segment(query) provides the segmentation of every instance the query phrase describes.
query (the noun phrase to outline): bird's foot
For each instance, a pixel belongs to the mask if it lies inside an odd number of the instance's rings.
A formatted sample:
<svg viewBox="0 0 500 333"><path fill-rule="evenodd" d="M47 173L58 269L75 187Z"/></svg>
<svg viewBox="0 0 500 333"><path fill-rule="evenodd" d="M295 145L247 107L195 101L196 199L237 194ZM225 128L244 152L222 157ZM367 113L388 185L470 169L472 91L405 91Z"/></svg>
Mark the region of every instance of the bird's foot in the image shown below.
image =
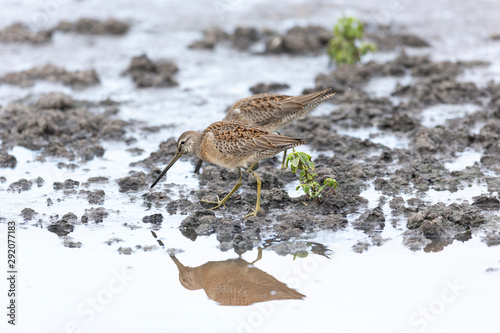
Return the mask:
<svg viewBox="0 0 500 333"><path fill-rule="evenodd" d="M263 213L263 210L259 207L258 209L254 208L253 210L252 208L252 212L244 216L244 218L247 218L251 216L258 216L256 215L260 212Z"/></svg>
<svg viewBox="0 0 500 333"><path fill-rule="evenodd" d="M224 208L227 208L225 204L225 200L220 200L219 196L217 196L217 202L213 201L209 201L201 200L201 202L211 204L215 204L216 206L207 209L209 210L213 210L219 208L220 206L224 206Z"/></svg>

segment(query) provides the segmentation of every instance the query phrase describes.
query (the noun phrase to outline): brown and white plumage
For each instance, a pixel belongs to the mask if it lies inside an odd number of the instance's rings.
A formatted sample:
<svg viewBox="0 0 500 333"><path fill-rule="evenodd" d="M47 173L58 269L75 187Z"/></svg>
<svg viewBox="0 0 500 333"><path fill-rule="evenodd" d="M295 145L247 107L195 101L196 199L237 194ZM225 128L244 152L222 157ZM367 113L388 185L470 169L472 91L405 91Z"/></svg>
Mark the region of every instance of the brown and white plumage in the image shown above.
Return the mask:
<svg viewBox="0 0 500 333"><path fill-rule="evenodd" d="M298 96L292 96L270 93L259 94L244 98L238 101L230 108L223 121L237 121L270 132L277 132L283 127L294 120L303 118L316 107L323 102L336 94L331 88L319 92ZM195 168L195 173L198 173L202 163L200 159ZM284 167L285 155L281 166Z"/></svg>
<svg viewBox="0 0 500 333"><path fill-rule="evenodd" d="M282 136L236 122L230 122L220 121L211 125L201 133L203 137L200 152L197 156L205 161L227 168L233 169L242 167L247 168L263 159L271 157L282 151L305 143L303 140Z"/></svg>
<svg viewBox="0 0 500 333"><path fill-rule="evenodd" d="M223 120L228 121L236 121L252 125L270 132L277 132L287 124L296 119L302 119L317 106L334 95L333 89L330 88L322 91L300 96L292 96L269 93L258 94L239 100L231 107Z"/></svg>
<svg viewBox="0 0 500 333"><path fill-rule="evenodd" d="M225 168L234 169L246 168L249 172L253 173L257 180L257 202L254 214L249 214L255 216L260 209L260 192L261 180L249 167L263 159L271 157L282 151L304 144L304 140L279 135L256 128L238 122L220 121L212 124L202 132L190 131L184 132L179 138L177 142L177 151L171 161L163 170L151 186L152 189L179 158L184 154L196 154L201 160L215 164ZM233 189L223 200L218 202L214 209L224 205L227 200L241 185L241 172L240 170L238 182Z"/></svg>

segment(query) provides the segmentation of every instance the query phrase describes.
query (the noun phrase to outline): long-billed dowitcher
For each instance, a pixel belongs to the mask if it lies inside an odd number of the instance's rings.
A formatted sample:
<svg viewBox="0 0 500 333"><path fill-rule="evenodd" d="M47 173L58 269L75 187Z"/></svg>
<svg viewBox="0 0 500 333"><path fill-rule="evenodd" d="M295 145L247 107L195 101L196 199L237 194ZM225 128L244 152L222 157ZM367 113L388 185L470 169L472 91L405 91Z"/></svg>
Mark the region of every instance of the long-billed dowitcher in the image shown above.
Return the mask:
<svg viewBox="0 0 500 333"><path fill-rule="evenodd" d="M187 290L193 290L204 289L208 297L221 305L244 306L259 302L263 302L275 300L281 300L304 299L306 296L289 287L269 274L254 266L255 262L259 260L262 256L262 251L259 247L259 257L251 263L241 258L225 260L226 261L210 261L198 267L190 267L184 266L173 254L171 257L178 269L180 282Z"/></svg>
<svg viewBox="0 0 500 333"><path fill-rule="evenodd" d="M238 121L264 130L270 132L277 132L286 125L296 119L302 119L317 106L334 95L336 95L332 88L309 94L298 96L292 96L269 93L264 93L255 95L239 100L230 108L223 121ZM195 173L198 173L202 163L200 159L195 169ZM286 149L285 154L282 165L286 156Z"/></svg>
<svg viewBox="0 0 500 333"><path fill-rule="evenodd" d="M230 169L238 169L239 175L238 181L232 190L221 201L217 196L218 202L209 202L217 205L209 209L215 209L225 204L229 197L242 185L241 168L245 168L257 179L257 200L255 210L246 216L256 216L260 209L261 178L250 168L260 160L271 157L280 152L306 143L304 140L279 135L272 133L237 122L220 121L212 124L202 132L190 131L184 132L177 141L177 150L171 161L163 170L151 186L152 189L179 158L184 154L196 154L201 160Z"/></svg>

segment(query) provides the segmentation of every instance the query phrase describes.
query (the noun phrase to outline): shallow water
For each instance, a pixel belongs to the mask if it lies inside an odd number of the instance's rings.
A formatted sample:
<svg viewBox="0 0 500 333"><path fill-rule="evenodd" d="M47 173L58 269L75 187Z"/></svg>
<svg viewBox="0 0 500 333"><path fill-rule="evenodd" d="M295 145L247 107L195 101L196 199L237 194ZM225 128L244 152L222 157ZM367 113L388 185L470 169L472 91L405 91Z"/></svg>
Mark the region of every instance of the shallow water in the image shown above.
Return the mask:
<svg viewBox="0 0 500 333"><path fill-rule="evenodd" d="M236 100L249 94L248 87L260 82L286 82L292 87L283 93L297 94L314 85L314 77L328 66L328 57L257 56L218 46L214 52L188 50L185 46L201 36L201 29L216 25L232 30L238 24L272 28L282 31L294 25L313 23L329 27L343 13L371 22L400 24L432 41L432 59L490 60L492 66L468 71L463 78L483 85L500 74L499 44L486 40L489 33L497 33L498 3L486 1L451 2L447 1L393 2L344 1L332 2L294 0L271 8L266 1L245 2L236 0L147 2L122 1L119 6L113 2L56 0L40 3L33 0L9 1L2 10L2 25L21 20L36 28L49 27L63 19L71 21L86 16L98 18L113 17L132 21L131 32L121 37L91 36L57 33L48 45L1 44L2 61L1 74L52 62L69 70L95 68L101 78L100 86L76 90L56 84L39 82L29 89L0 85L0 100L2 105L24 98L28 92L36 96L51 91L62 91L78 99L97 101L108 98L121 102L119 118L142 121L146 125L166 125L159 133L148 133L134 129L138 142L132 146L145 150L141 156L131 156L125 143L104 142L105 154L72 170L57 168L58 159L49 159L44 163L35 161L37 153L18 146L9 152L19 160L16 169L0 169L7 182L0 184L3 217L18 224L19 298L18 326L7 325L4 318L0 323L2 332L153 332L267 332L308 330L350 332L382 331L387 332L493 332L498 325L500 257L498 247L487 247L479 233L466 242L455 241L439 252L425 251L412 252L402 244L406 218L392 215L387 203L381 207L391 219L379 235L386 241L361 253L353 252L354 244L374 242L366 234L349 226L337 232L317 232L288 244L310 253L304 258L278 255L271 244L263 243L263 258L253 265L306 296L304 300L286 300L258 303L244 307L219 305L202 290L188 290L181 285L177 268L170 258L167 249L181 250L175 256L185 265L195 267L210 261L222 261L239 256L232 251L222 252L215 234L192 241L182 235L178 228L185 215L168 215L163 209L143 207L141 193L121 193L114 179L126 176L130 170L150 171L129 167L129 163L141 160L157 149L159 143L188 129L203 129L208 124L223 117L225 109ZM173 60L179 67L178 88L136 90L129 77L120 75L127 67L131 58L144 52L154 59L163 58ZM80 217L90 206L80 189L106 191L105 207L110 214L103 223L78 224L66 239L47 231L49 216L71 212ZM198 178L192 173L193 164L180 159L160 186L164 190L171 182L182 186L170 194L174 198L199 186ZM474 196L488 193L486 184L474 184L454 192L429 190L421 198L432 203L472 201ZM407 148L409 139L385 134L376 129L364 128L358 130L335 128L338 133L371 140L391 148ZM441 105L422 112L424 126L439 126L449 119L475 111L468 105L452 108ZM383 78L370 81L365 88L372 96L389 97L397 83L395 79ZM479 160L481 152L465 151L445 165L450 171L463 169ZM7 191L9 184L22 178L34 179L41 175L46 184L21 193ZM74 194L54 189L52 184L67 179L79 180L80 186ZM368 208L377 208L381 194L371 186L360 195L369 200ZM161 227L143 223L142 217L157 213L165 215ZM28 206L40 214L33 221L24 222L19 213ZM315 253L307 242L319 243L329 250L329 258ZM110 183L83 186L89 177L110 177ZM255 249L241 256L250 263L257 258L259 252ZM312 115L328 114L333 107L325 103ZM64 247L64 241L82 242L81 248ZM291 196L298 196L295 182L286 186ZM3 244L7 225L2 220L0 227ZM161 247L151 233L152 227L165 246ZM381 53L372 57L376 60L395 56ZM132 249L131 255L120 254L119 247ZM314 158L319 152L303 147ZM51 206L46 205L49 197L55 203ZM244 186L239 191L254 190ZM358 216L347 216L350 222Z"/></svg>

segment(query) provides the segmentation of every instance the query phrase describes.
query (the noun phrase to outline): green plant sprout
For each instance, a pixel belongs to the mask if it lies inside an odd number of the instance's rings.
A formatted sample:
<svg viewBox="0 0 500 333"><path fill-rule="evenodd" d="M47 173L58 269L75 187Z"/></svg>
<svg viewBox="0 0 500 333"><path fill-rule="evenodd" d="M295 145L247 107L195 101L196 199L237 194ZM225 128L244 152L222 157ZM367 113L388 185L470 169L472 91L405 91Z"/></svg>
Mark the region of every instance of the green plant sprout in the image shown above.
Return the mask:
<svg viewBox="0 0 500 333"><path fill-rule="evenodd" d="M339 65L344 64L354 64L359 62L361 57L367 53L376 51L377 48L375 44L361 42L364 34L364 29L362 24L357 18L349 17L342 17L337 21L333 31L334 37L329 42L327 50L329 57Z"/></svg>
<svg viewBox="0 0 500 333"><path fill-rule="evenodd" d="M309 199L316 200L320 198L325 187L331 187L338 188L338 182L331 178L324 179L323 185L320 185L316 180L317 175L315 172L315 166L311 158L311 156L303 152L294 151L288 155L286 162L286 169L290 165L292 173L300 172L299 181L300 179L300 184L295 190L303 189L304 193L308 195Z"/></svg>
<svg viewBox="0 0 500 333"><path fill-rule="evenodd" d="M309 254L308 251L304 250L300 251L298 251L294 253L293 254L293 260L295 260L297 258L306 258L308 255Z"/></svg>

